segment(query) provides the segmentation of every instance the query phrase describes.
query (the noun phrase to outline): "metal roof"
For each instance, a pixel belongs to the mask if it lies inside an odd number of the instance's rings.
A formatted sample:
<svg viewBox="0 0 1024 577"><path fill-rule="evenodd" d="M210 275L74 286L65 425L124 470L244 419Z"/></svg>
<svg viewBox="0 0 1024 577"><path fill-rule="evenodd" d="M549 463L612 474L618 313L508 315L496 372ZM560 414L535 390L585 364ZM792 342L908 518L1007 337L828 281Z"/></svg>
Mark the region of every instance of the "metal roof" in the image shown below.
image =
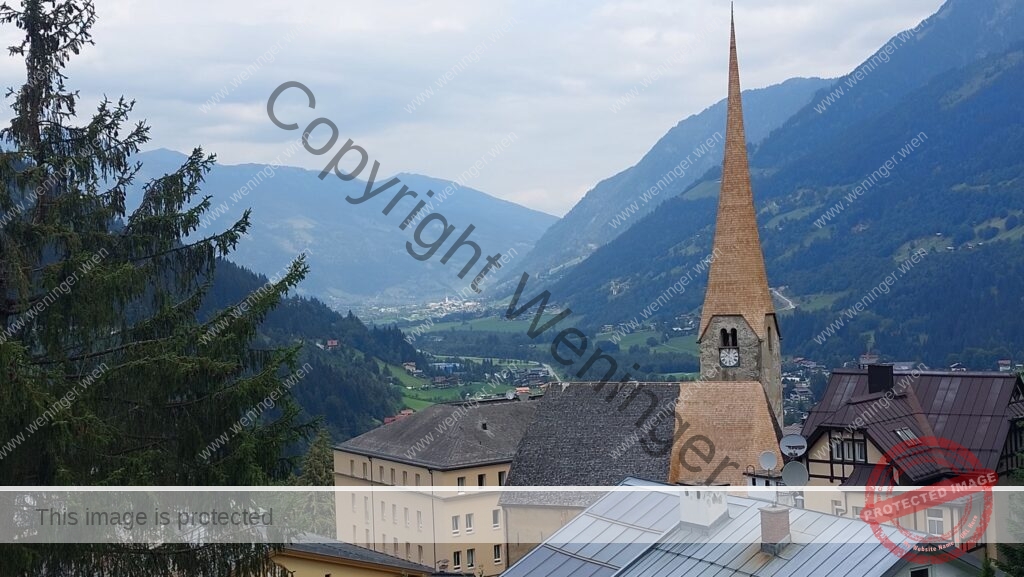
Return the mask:
<svg viewBox="0 0 1024 577"><path fill-rule="evenodd" d="M880 543L869 525L858 519L839 517L811 510L790 509L790 534L792 542L773 555L761 551L761 509L769 505L768 501L732 496L728 497L728 518L718 521L709 529L685 522L680 515L678 487L628 479L621 485L642 487L647 490L609 492L505 572L502 577L678 577L705 576L726 577L811 576L888 577L907 563ZM981 564L970 556L949 563L951 575L973 575L979 572ZM895 527L882 525L883 531L896 542L904 538ZM664 492L646 487L665 487Z"/></svg>
<svg viewBox="0 0 1024 577"><path fill-rule="evenodd" d="M678 497L672 494L654 491L637 492L613 492L607 494L503 573L503 577L522 577L543 575L549 577L608 577L647 549L678 522ZM628 478L622 486L659 485Z"/></svg>
<svg viewBox="0 0 1024 577"><path fill-rule="evenodd" d="M1017 375L1005 373L946 371L895 372L893 393L888 403L883 401L884 393L869 394L867 371L859 369L838 369L833 372L822 399L811 411L803 427L803 435L812 442L830 429L843 429L848 427L865 432L884 452L901 442L894 430L906 427L919 436L934 436L952 441L971 450L985 468L995 470L1012 421L1024 415L1024 405L1020 393L1024 385ZM903 470L914 480L923 480L942 474L941 467L918 467Z"/></svg>

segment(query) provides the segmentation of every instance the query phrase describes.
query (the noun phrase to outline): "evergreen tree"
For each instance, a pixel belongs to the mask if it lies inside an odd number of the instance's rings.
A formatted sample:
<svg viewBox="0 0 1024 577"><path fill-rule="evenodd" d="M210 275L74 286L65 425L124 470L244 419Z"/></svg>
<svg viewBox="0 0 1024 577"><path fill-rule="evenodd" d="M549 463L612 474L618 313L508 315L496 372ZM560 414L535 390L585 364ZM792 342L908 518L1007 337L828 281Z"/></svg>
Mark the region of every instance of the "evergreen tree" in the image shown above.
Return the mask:
<svg viewBox="0 0 1024 577"><path fill-rule="evenodd" d="M297 485L313 487L334 487L333 451L330 436L325 430L321 430L303 460L301 474L297 479ZM335 493L327 491L313 491L303 495L303 501L301 505L302 516L312 531L321 536L332 538L336 538L337 526L335 514Z"/></svg>
<svg viewBox="0 0 1024 577"><path fill-rule="evenodd" d="M126 193L140 167L130 159L149 138L145 123L128 124L133 101L104 99L86 122L76 121L78 94L65 88L67 61L90 44L95 8L88 0L25 0L21 9L0 5L0 23L20 28L24 38L9 51L26 62L26 83L12 90L14 119L0 134L0 391L0 485L263 485L286 482L296 466L284 451L311 433L310 427L296 422L297 408L286 393L274 409L235 431L240 418L282 386L281 378L295 365L297 348L256 350L251 342L262 319L307 272L305 260L297 258L283 278L262 288L259 295L202 321L196 318L218 257L229 254L249 228L249 212L218 234L201 234L200 219L210 206L209 196L200 197L200 184L215 159L197 148L177 171L146 183L139 208L126 211ZM269 545L67 545L8 545L0 549L0 575L25 575L267 575L281 571L268 560ZM230 430L230 440L212 452L210 443Z"/></svg>

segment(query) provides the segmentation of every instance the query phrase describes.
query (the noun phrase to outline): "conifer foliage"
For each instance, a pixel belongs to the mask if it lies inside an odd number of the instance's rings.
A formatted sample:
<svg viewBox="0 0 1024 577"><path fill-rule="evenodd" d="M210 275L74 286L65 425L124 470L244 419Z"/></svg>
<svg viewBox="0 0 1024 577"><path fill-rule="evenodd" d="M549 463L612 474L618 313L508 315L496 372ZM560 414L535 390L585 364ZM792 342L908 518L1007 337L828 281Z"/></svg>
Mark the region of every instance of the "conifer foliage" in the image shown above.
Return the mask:
<svg viewBox="0 0 1024 577"><path fill-rule="evenodd" d="M288 395L280 396L275 410L235 431L241 415L282 387L282 380L295 368L296 348L258 350L253 343L260 321L307 273L302 257L261 298L198 320L197 314L217 260L232 251L250 226L248 213L221 233L207 236L196 230L211 201L200 194L200 185L215 159L197 148L177 171L146 183L140 207L127 212L124 196L140 167L130 159L149 138L146 124L129 120L134 101L104 99L90 116L77 111L78 93L65 87L67 61L93 43L89 32L96 18L93 3L83 0L25 0L20 7L0 5L0 24L21 30L23 40L9 49L12 57L25 60L26 82L12 89L14 119L0 133L0 485L263 485L286 482L295 471L295 460L285 457L285 449L312 433ZM69 545L0 546L0 575L271 575L274 571L263 545L169 545L155 546ZM210 456L200 459L199 453L229 428L233 435Z"/></svg>

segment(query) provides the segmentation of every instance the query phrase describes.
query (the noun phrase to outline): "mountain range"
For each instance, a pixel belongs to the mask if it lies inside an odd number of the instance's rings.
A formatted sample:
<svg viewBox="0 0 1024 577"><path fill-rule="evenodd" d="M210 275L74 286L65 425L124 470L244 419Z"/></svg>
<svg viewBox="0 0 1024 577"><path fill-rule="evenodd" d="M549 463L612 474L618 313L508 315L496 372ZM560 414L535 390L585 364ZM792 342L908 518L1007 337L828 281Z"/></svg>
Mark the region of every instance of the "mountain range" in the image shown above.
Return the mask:
<svg viewBox="0 0 1024 577"><path fill-rule="evenodd" d="M1024 212L1024 113L1019 96L1024 87L1024 10L1018 2L951 0L913 31L896 36L880 50L891 50L887 61L875 55L818 94L753 149L750 163L769 280L797 305L779 321L787 353L840 363L867 349L937 365L970 357L977 368L993 368L995 358L1024 358L1024 334L1016 314L1024 304L1020 218ZM560 269L548 282L553 297L583 314L592 326L629 321L710 250L720 169L714 168L686 190L668 200L577 265ZM696 312L703 298L702 278L660 310L656 319L673 323L676 316ZM919 249L928 256L902 275L885 295L875 294L865 312L849 315L850 310ZM638 186L654 185L652 174Z"/></svg>
<svg viewBox="0 0 1024 577"><path fill-rule="evenodd" d="M681 121L664 135L636 165L598 183L560 220L551 226L536 243L539 248L512 267L506 267L498 278L517 280L524 270L543 277L575 264L601 246L612 240L662 203L680 193L722 162L726 105L724 99L704 110ZM794 78L777 85L743 92L747 139L750 144L758 143L809 102L819 90L829 85L830 81L817 78ZM708 191L698 190L691 195L707 195Z"/></svg>
<svg viewBox="0 0 1024 577"><path fill-rule="evenodd" d="M411 240L415 225L400 231L399 224L416 203L406 198L387 216L380 212L394 195L390 190L363 204L353 205L345 200L346 196L361 197L367 183L359 180L317 179L318 171L282 166L276 168L254 164L229 165L217 164L207 176L202 190L211 197L211 207L201 222L197 235L226 228L250 208L253 227L230 258L239 265L269 275L284 268L300 252L307 251L311 272L300 287L301 294L315 295L336 309L369 302L418 302L466 288L473 278L459 279L457 266L447 266L434 259L423 262L412 259L406 249L406 242ZM525 255L556 217L511 203L458 183L414 174L395 174L401 184L422 193L432 190L437 192L426 209L443 215L460 235L470 224L475 227L470 237L487 254ZM174 170L185 160L184 154L160 148L139 154L137 160L143 163L138 183ZM438 223L432 221L424 232L424 238L435 238ZM128 197L129 208L138 202L140 189L136 187ZM393 177L378 176L377 182L385 182Z"/></svg>

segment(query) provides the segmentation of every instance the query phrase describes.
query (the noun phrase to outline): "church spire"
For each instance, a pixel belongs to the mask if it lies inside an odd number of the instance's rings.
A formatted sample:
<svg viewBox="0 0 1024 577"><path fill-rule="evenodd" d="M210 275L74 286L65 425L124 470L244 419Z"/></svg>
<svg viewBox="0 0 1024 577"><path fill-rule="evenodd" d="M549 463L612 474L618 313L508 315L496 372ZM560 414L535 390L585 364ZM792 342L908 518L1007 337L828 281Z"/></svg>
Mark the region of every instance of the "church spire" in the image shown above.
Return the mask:
<svg viewBox="0 0 1024 577"><path fill-rule="evenodd" d="M714 241L714 261L711 265L700 327L700 338L714 338L704 334L712 318L716 316L738 315L743 317L759 338L766 339L767 323L766 315L774 315L760 242L750 180L743 117L734 18L731 18L731 27L726 140Z"/></svg>

